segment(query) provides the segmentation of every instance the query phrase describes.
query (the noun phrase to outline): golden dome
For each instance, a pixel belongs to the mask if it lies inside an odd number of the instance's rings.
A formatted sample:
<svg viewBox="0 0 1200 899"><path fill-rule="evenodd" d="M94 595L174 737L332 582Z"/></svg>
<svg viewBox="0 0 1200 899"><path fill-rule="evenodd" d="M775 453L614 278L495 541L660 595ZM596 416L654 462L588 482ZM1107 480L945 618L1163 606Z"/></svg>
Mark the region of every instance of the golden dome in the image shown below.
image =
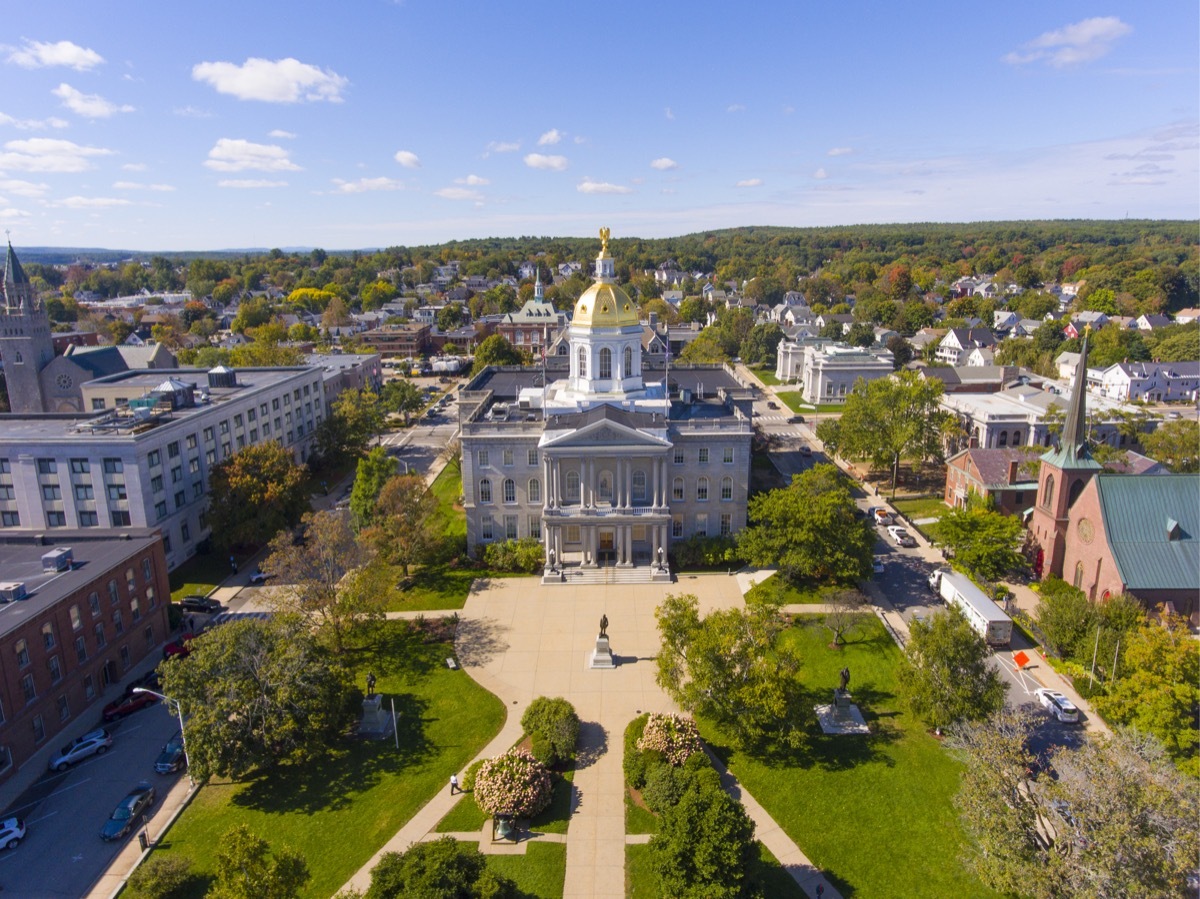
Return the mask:
<svg viewBox="0 0 1200 899"><path fill-rule="evenodd" d="M637 325L639 321L639 308L621 288L614 284L602 282L597 282L587 289L576 303L572 324L593 327L619 327L627 325Z"/></svg>

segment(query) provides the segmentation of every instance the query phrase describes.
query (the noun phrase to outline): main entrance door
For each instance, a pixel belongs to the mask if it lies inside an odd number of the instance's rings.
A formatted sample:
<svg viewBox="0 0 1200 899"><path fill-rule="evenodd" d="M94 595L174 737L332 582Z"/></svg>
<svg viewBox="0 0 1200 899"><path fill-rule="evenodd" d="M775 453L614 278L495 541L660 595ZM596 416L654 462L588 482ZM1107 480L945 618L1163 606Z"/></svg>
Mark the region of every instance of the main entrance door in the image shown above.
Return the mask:
<svg viewBox="0 0 1200 899"><path fill-rule="evenodd" d="M600 565L610 565L615 564L616 560L615 541L615 531L610 528L601 528L598 532L598 540L597 563Z"/></svg>

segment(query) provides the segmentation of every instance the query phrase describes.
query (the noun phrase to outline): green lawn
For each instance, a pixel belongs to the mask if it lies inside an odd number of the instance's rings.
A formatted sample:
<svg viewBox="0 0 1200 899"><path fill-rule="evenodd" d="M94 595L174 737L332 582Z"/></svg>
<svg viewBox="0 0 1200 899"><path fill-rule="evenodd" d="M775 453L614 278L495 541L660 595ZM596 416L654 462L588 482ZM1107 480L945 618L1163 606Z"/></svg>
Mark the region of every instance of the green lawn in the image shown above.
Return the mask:
<svg viewBox="0 0 1200 899"><path fill-rule="evenodd" d="M337 757L304 767L286 766L236 782L215 779L204 787L166 835L158 852L190 856L196 875L186 896L200 898L212 883L218 839L234 825L244 823L275 846L289 845L304 855L313 876L302 895L322 899L335 893L411 816L444 786L452 772L461 771L502 726L507 712L501 702L460 671L446 670L443 660L452 650L448 645L417 643L406 623L392 621L382 626L380 643L353 659L359 684L373 671L387 707L393 698L400 721L400 748L392 740L347 742Z"/></svg>
<svg viewBox="0 0 1200 899"><path fill-rule="evenodd" d="M843 666L850 667L852 694L874 732L868 737L825 737L815 726L807 748L791 757L760 761L733 750L725 736L707 722L701 722L702 734L747 788L817 866L823 869L844 895L864 899L901 896L946 897L994 897L959 864L961 831L951 799L958 786L960 765L897 701L895 675L902 655L876 618L867 616L842 650L830 650L828 634L815 616L802 618L781 638L795 643L804 662L803 678L814 686L814 704L827 696Z"/></svg>
<svg viewBox="0 0 1200 899"><path fill-rule="evenodd" d="M517 855L506 856L486 855L487 866L492 870L513 880L524 896L540 899L562 899L565 880L566 844L535 842L528 844L525 856Z"/></svg>
<svg viewBox="0 0 1200 899"><path fill-rule="evenodd" d="M810 413L815 411L815 407L804 400L802 394L798 391L776 391L775 396L789 407L793 412L800 413Z"/></svg>
<svg viewBox="0 0 1200 899"><path fill-rule="evenodd" d="M774 857L767 848L760 843L756 843L760 856L752 865L749 874L751 884L756 885L761 895L770 899L803 899L807 895ZM660 899L658 879L652 864L649 846L642 844L626 845L626 869L625 873L626 895L632 899Z"/></svg>
<svg viewBox="0 0 1200 899"><path fill-rule="evenodd" d="M460 468L457 463L446 464L429 489L438 500L438 508L435 514L435 528L442 533L452 554L464 554L466 550L466 526L465 511L457 504L463 493Z"/></svg>
<svg viewBox="0 0 1200 899"><path fill-rule="evenodd" d="M822 604L828 602L829 595L847 589L836 585L828 585L811 582L794 584L778 574L754 585L746 594L748 600L778 596L783 604Z"/></svg>
<svg viewBox="0 0 1200 899"><path fill-rule="evenodd" d="M625 830L627 834L653 834L658 832L658 817L644 806L635 802L627 787L625 798Z"/></svg>
<svg viewBox="0 0 1200 899"><path fill-rule="evenodd" d="M548 808L528 822L531 831L566 834L570 817L571 783L575 774L573 768L561 775L554 775L552 800ZM439 833L472 832L479 831L490 816L479 807L471 793L465 793L461 799L437 825L435 829Z"/></svg>
<svg viewBox="0 0 1200 899"><path fill-rule="evenodd" d="M778 386L784 382L777 378L772 370L765 368L752 367L751 370L755 376L765 385L774 386Z"/></svg>
<svg viewBox="0 0 1200 899"><path fill-rule="evenodd" d="M949 510L941 497L927 497L912 499L898 499L891 504L910 520L925 518L939 518Z"/></svg>
<svg viewBox="0 0 1200 899"><path fill-rule="evenodd" d="M172 600L178 601L181 596L192 594L207 595L232 573L227 554L213 551L207 554L197 554L169 573L169 581Z"/></svg>

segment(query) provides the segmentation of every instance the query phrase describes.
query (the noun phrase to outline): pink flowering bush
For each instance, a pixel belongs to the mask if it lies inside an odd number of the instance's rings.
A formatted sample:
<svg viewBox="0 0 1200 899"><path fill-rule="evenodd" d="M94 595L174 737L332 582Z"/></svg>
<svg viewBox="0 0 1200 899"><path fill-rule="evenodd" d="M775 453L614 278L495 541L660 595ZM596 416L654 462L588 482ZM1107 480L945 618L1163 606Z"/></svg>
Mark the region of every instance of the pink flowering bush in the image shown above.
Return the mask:
<svg viewBox="0 0 1200 899"><path fill-rule="evenodd" d="M474 784L474 797L479 807L490 814L523 817L532 817L546 808L552 799L552 782L548 769L525 750L517 749L483 763L476 774Z"/></svg>
<svg viewBox="0 0 1200 899"><path fill-rule="evenodd" d="M652 750L661 753L670 765L677 767L682 766L691 755L701 750L701 744L696 723L692 718L675 714L662 715L653 713L648 716L646 725L641 737L636 744L639 750Z"/></svg>

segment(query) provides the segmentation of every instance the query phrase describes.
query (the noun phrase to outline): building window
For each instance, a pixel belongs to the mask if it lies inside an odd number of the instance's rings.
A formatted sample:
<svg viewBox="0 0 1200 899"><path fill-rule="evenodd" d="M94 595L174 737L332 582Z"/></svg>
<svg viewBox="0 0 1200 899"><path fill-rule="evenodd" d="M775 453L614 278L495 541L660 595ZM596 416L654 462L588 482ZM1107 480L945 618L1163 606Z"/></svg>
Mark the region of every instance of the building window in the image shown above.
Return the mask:
<svg viewBox="0 0 1200 899"><path fill-rule="evenodd" d="M177 458L180 454L180 446L177 440L168 444L168 454L169 458Z"/></svg>
<svg viewBox="0 0 1200 899"><path fill-rule="evenodd" d="M530 503L541 502L541 497L540 482L537 478L529 480L528 485L528 500Z"/></svg>
<svg viewBox="0 0 1200 899"><path fill-rule="evenodd" d="M159 466L161 462L161 454L159 450L153 450L149 452L147 459L149 466L154 467Z"/></svg>
<svg viewBox="0 0 1200 899"><path fill-rule="evenodd" d="M172 483L179 483L183 478L183 473L182 466L174 466L171 471Z"/></svg>
<svg viewBox="0 0 1200 899"><path fill-rule="evenodd" d="M23 639L18 639L14 645L14 649L19 667L27 667L30 663L30 656L28 650L27 642Z"/></svg>
<svg viewBox="0 0 1200 899"><path fill-rule="evenodd" d="M489 465L489 451L485 449L480 449L477 454L478 462L479 467L485 467Z"/></svg>
<svg viewBox="0 0 1200 899"><path fill-rule="evenodd" d="M1073 581L1073 586L1077 589L1082 589L1084 574L1084 567L1082 562L1077 562L1075 569Z"/></svg>
<svg viewBox="0 0 1200 899"><path fill-rule="evenodd" d="M602 379L610 379L612 376L612 354L610 349L606 347L600 350L599 359L599 372L598 377Z"/></svg>
<svg viewBox="0 0 1200 899"><path fill-rule="evenodd" d="M52 474L57 473L57 465L54 459L41 458L37 460L37 470L39 474Z"/></svg>
<svg viewBox="0 0 1200 899"><path fill-rule="evenodd" d="M677 477L673 479L672 486L672 499L678 501L684 500L685 493L684 480L682 477Z"/></svg>
<svg viewBox="0 0 1200 899"><path fill-rule="evenodd" d="M119 592L116 580L109 580L107 587L110 599L110 603L116 605L119 601Z"/></svg>
<svg viewBox="0 0 1200 899"><path fill-rule="evenodd" d="M540 517L535 515L531 515L528 520L529 530L529 535L531 538L540 539L542 535L540 523Z"/></svg>
<svg viewBox="0 0 1200 899"><path fill-rule="evenodd" d="M629 347L624 348L623 362L622 377L627 378L632 377L633 373L633 365L632 361L633 357L632 349Z"/></svg>
<svg viewBox="0 0 1200 899"><path fill-rule="evenodd" d="M72 473L81 474L90 473L90 465L88 459L70 459L70 469Z"/></svg>
<svg viewBox="0 0 1200 899"><path fill-rule="evenodd" d="M94 626L94 634L98 650L106 646L106 637L103 622L96 622Z"/></svg>
<svg viewBox="0 0 1200 899"><path fill-rule="evenodd" d="M566 491L565 501L577 504L580 500L580 477L578 471L572 470L567 472L566 479Z"/></svg>
<svg viewBox="0 0 1200 899"><path fill-rule="evenodd" d="M509 467L514 464L514 453L512 449L505 449L502 453L503 466Z"/></svg>
<svg viewBox="0 0 1200 899"><path fill-rule="evenodd" d="M104 473L111 474L123 473L123 460L115 458L105 458L103 462Z"/></svg>
<svg viewBox="0 0 1200 899"><path fill-rule="evenodd" d="M107 487L107 495L109 500L119 501L128 498L125 484L109 484Z"/></svg>
<svg viewBox="0 0 1200 899"><path fill-rule="evenodd" d="M47 527L66 527L65 513L60 511L50 511L46 513Z"/></svg>
<svg viewBox="0 0 1200 899"><path fill-rule="evenodd" d="M177 509L182 508L186 503L186 497L184 491L179 491L175 493L174 498L175 505Z"/></svg>
<svg viewBox="0 0 1200 899"><path fill-rule="evenodd" d="M151 484L152 492L160 492L163 490L164 482L162 475L156 475L151 478Z"/></svg>
<svg viewBox="0 0 1200 899"><path fill-rule="evenodd" d="M19 513L15 511L2 511L0 514L0 526L7 527L20 527L20 522Z"/></svg>
<svg viewBox="0 0 1200 899"><path fill-rule="evenodd" d="M1042 505L1047 508L1051 506L1053 502L1054 496L1055 483L1053 474L1048 474L1044 484Z"/></svg>
<svg viewBox="0 0 1200 899"><path fill-rule="evenodd" d="M674 515L672 518L672 538L683 538L683 519L681 515Z"/></svg>
<svg viewBox="0 0 1200 899"><path fill-rule="evenodd" d="M587 362L586 349L583 347L579 347L577 355L578 363L578 378L587 378Z"/></svg>
<svg viewBox="0 0 1200 899"><path fill-rule="evenodd" d="M696 497L697 501L707 501L709 497L709 481L707 477L700 477L697 482Z"/></svg>
<svg viewBox="0 0 1200 899"><path fill-rule="evenodd" d="M130 526L131 522L130 512L126 511L117 510L111 512L112 527L125 527Z"/></svg>
<svg viewBox="0 0 1200 899"><path fill-rule="evenodd" d="M229 435L229 424L228 420L223 420L219 422L219 431L222 436Z"/></svg>
<svg viewBox="0 0 1200 899"><path fill-rule="evenodd" d="M130 601L131 618L134 623L140 620L141 616L139 601L137 597L133 597Z"/></svg>
<svg viewBox="0 0 1200 899"><path fill-rule="evenodd" d="M729 536L732 532L732 513L721 513L720 520L720 536Z"/></svg>
<svg viewBox="0 0 1200 899"><path fill-rule="evenodd" d="M151 560L148 558L143 558L141 563L143 578L148 584L152 579L152 574L153 568Z"/></svg>
<svg viewBox="0 0 1200 899"><path fill-rule="evenodd" d="M725 447L723 450L723 464L733 464L734 460L734 447Z"/></svg>
<svg viewBox="0 0 1200 899"><path fill-rule="evenodd" d="M94 591L89 594L88 601L89 607L92 615L97 617L100 613L100 603L98 594Z"/></svg>
<svg viewBox="0 0 1200 899"><path fill-rule="evenodd" d="M490 479L485 478L480 481L479 488L479 502L484 503L493 503L492 486Z"/></svg>
<svg viewBox="0 0 1200 899"><path fill-rule="evenodd" d="M644 501L646 498L646 489L647 487L646 474L643 470L637 470L632 473L631 479L632 487L632 498L636 501Z"/></svg>
<svg viewBox="0 0 1200 899"><path fill-rule="evenodd" d="M26 704L35 700L37 696L33 675L31 673L23 676L21 681L23 693Z"/></svg>
<svg viewBox="0 0 1200 899"><path fill-rule="evenodd" d="M72 630L77 632L82 629L83 624L79 606L75 604L69 608L69 614Z"/></svg>
<svg viewBox="0 0 1200 899"><path fill-rule="evenodd" d="M106 409L104 398L92 398L91 403L91 407L93 411L98 411Z"/></svg>
<svg viewBox="0 0 1200 899"><path fill-rule="evenodd" d="M733 479L730 477L724 477L721 482L721 501L731 501L733 497Z"/></svg>
<svg viewBox="0 0 1200 899"><path fill-rule="evenodd" d="M198 442L197 438L195 434L189 434L186 439L186 446L190 449L196 449Z"/></svg>
<svg viewBox="0 0 1200 899"><path fill-rule="evenodd" d="M215 437L213 427L210 426L203 429L203 436L206 443L210 443L214 441Z"/></svg>
<svg viewBox="0 0 1200 899"><path fill-rule="evenodd" d="M13 485L9 484L0 484L0 500L11 500L15 499L15 493Z"/></svg>
<svg viewBox="0 0 1200 899"><path fill-rule="evenodd" d="M528 449L528 466L538 466L538 453L537 449Z"/></svg>
<svg viewBox="0 0 1200 899"><path fill-rule="evenodd" d="M204 490L203 482L197 482L192 485L194 499L199 499L202 497Z"/></svg>
<svg viewBox="0 0 1200 899"><path fill-rule="evenodd" d="M708 447L700 447L698 453L698 462L702 464L707 464L709 461L709 451Z"/></svg>
<svg viewBox="0 0 1200 899"><path fill-rule="evenodd" d="M515 481L510 478L504 480L502 485L503 493L503 503L510 504L516 502Z"/></svg>
<svg viewBox="0 0 1200 899"><path fill-rule="evenodd" d="M493 534L493 520L491 515L484 515L481 520L481 539L485 541L491 541L494 539Z"/></svg>
<svg viewBox="0 0 1200 899"><path fill-rule="evenodd" d="M96 694L94 680L91 674L84 677L84 684L85 698L88 702L94 699Z"/></svg>
<svg viewBox="0 0 1200 899"><path fill-rule="evenodd" d="M154 633L152 625L148 625L144 630L143 634L147 647L152 646L154 642Z"/></svg>
<svg viewBox="0 0 1200 899"><path fill-rule="evenodd" d="M74 496L76 500L90 500L94 499L94 488L88 484L75 484L73 488L74 492Z"/></svg>
<svg viewBox="0 0 1200 899"><path fill-rule="evenodd" d="M32 720L32 725L35 738L35 742L39 743L44 740L46 735L44 725L43 719L41 715L36 715Z"/></svg>
<svg viewBox="0 0 1200 899"><path fill-rule="evenodd" d="M78 662L81 663L85 662L88 656L87 651L85 638L81 635L74 640L74 646Z"/></svg>
<svg viewBox="0 0 1200 899"><path fill-rule="evenodd" d="M565 538L565 542L571 544L579 544L581 541L581 528L577 525L568 525L566 529Z"/></svg>
<svg viewBox="0 0 1200 899"><path fill-rule="evenodd" d="M41 632L45 649L50 650L54 648L56 643L53 626L50 622L45 622L41 628Z"/></svg>
<svg viewBox="0 0 1200 899"><path fill-rule="evenodd" d="M127 646L122 646L119 651L119 653L123 669L128 670L131 666L131 660L129 650Z"/></svg>
<svg viewBox="0 0 1200 899"><path fill-rule="evenodd" d="M124 628L121 610L118 609L113 612L112 618L114 629L117 634L123 633Z"/></svg>
<svg viewBox="0 0 1200 899"><path fill-rule="evenodd" d="M42 496L44 500L57 500L61 499L61 488L56 484L45 484L41 486Z"/></svg>
<svg viewBox="0 0 1200 899"><path fill-rule="evenodd" d="M58 683L62 678L62 672L60 663L57 656L50 656L47 661L47 665L50 673L52 683Z"/></svg>
<svg viewBox="0 0 1200 899"><path fill-rule="evenodd" d="M684 452L682 448L675 448L673 458L674 464L679 465L684 464Z"/></svg>
<svg viewBox="0 0 1200 899"><path fill-rule="evenodd" d="M507 540L518 540L518 516L514 515L504 515L505 535Z"/></svg>
<svg viewBox="0 0 1200 899"><path fill-rule="evenodd" d="M695 536L708 537L708 517L707 513L698 513L696 516Z"/></svg>
<svg viewBox="0 0 1200 899"><path fill-rule="evenodd" d="M155 504L155 509L156 517L160 520L168 516L168 511L166 501L161 501Z"/></svg>

